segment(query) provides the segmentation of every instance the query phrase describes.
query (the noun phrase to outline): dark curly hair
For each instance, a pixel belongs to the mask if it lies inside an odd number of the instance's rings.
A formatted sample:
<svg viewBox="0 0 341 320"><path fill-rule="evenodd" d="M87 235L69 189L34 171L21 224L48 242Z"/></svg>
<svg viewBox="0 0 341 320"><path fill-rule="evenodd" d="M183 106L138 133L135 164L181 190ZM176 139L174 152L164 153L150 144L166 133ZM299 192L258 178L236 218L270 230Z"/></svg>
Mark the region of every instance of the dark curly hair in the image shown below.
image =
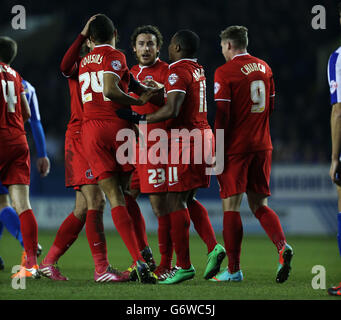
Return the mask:
<svg viewBox="0 0 341 320"><path fill-rule="evenodd" d="M156 26L148 25L143 25L145 26L140 26L136 28L131 36L131 46L134 47L136 46L136 40L139 34L145 33L146 34L154 34L157 40L157 46L161 49L163 42L163 37L161 33L157 27Z"/></svg>

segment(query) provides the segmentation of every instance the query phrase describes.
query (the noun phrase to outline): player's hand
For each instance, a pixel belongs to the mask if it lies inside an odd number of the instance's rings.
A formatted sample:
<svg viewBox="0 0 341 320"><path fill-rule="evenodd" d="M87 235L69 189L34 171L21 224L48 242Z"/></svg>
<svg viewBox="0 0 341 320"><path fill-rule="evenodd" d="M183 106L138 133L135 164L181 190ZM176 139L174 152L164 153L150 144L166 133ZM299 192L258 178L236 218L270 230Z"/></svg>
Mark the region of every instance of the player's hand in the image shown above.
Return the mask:
<svg viewBox="0 0 341 320"><path fill-rule="evenodd" d="M137 101L136 105L140 106L146 104L151 98L157 94L158 90L157 90L150 88L143 92L137 100Z"/></svg>
<svg viewBox="0 0 341 320"><path fill-rule="evenodd" d="M98 14L94 15L88 20L81 33L83 36L88 37L89 35L89 26L92 21L95 20L95 19Z"/></svg>
<svg viewBox="0 0 341 320"><path fill-rule="evenodd" d="M119 118L124 119L137 124L141 121L145 121L146 119L146 115L142 115L135 112L130 109L125 108L121 108L121 109L116 110L116 114L117 114Z"/></svg>
<svg viewBox="0 0 341 320"><path fill-rule="evenodd" d="M146 87L158 90L162 90L164 89L164 85L154 80L150 79L146 79L143 81L142 82Z"/></svg>
<svg viewBox="0 0 341 320"><path fill-rule="evenodd" d="M45 177L49 174L50 170L50 161L48 157L37 158L37 167L39 174L40 172L41 177Z"/></svg>
<svg viewBox="0 0 341 320"><path fill-rule="evenodd" d="M334 160L332 160L330 168L329 174L331 178L332 182L340 186L341 186L340 173L340 163L338 159Z"/></svg>

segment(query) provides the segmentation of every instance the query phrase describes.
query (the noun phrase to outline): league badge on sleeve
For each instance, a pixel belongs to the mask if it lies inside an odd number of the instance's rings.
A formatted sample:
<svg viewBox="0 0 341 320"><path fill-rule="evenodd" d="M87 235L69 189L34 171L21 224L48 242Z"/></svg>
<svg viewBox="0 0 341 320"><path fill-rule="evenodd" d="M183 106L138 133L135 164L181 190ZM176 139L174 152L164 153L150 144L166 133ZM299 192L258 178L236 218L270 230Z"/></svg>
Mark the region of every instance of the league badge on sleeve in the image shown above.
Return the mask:
<svg viewBox="0 0 341 320"><path fill-rule="evenodd" d="M120 70L122 66L121 67L121 62L119 60L115 60L111 62L111 64L112 68L116 71L119 71Z"/></svg>
<svg viewBox="0 0 341 320"><path fill-rule="evenodd" d="M220 89L221 86L220 85L218 82L215 82L214 85L214 94L217 94Z"/></svg>
<svg viewBox="0 0 341 320"><path fill-rule="evenodd" d="M174 85L177 81L178 79L178 75L174 73L173 72L170 76L169 74L168 81L170 84L170 85Z"/></svg>
<svg viewBox="0 0 341 320"><path fill-rule="evenodd" d="M336 90L338 86L337 82L333 80L330 82L330 93L333 94Z"/></svg>

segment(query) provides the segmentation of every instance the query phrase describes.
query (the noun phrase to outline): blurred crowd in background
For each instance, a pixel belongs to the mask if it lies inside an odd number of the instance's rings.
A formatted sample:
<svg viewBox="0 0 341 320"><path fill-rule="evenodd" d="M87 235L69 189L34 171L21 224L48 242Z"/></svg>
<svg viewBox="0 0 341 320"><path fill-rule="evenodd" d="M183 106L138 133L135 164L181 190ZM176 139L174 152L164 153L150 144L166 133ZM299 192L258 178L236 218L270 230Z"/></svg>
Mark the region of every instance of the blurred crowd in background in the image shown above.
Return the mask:
<svg viewBox="0 0 341 320"><path fill-rule="evenodd" d="M208 110L210 125L214 124L215 108L213 100L213 78L215 69L225 62L221 52L219 32L233 24L245 25L249 30L249 53L265 60L273 70L276 88L276 98L275 111L271 118L271 129L274 147L273 163L328 163L330 156L330 107L326 68L329 54L338 47L341 39L337 8L337 1L241 0L236 1L222 0L176 0L170 1L160 0L140 1L136 0L104 1L65 1L51 2L40 0L21 2L26 9L27 21L27 30L12 30L11 25L13 1L2 0L0 14L0 34L12 36L19 44L18 56L13 65L36 89L39 101L41 116L47 139L47 149L53 165L63 167L64 155L64 136L69 116L69 97L67 81L60 73L59 64L65 52L82 29L88 18L95 13L104 13L112 19L119 32L118 47L124 50L129 67L136 63L130 44L130 35L138 25L150 24L158 26L164 37L164 45L161 51L160 58L168 62L168 44L171 37L177 30L187 28L196 32L201 37L201 46L198 59L205 69L207 78ZM310 11L315 4L325 5L326 13L327 30L314 30L310 24L314 14Z"/></svg>

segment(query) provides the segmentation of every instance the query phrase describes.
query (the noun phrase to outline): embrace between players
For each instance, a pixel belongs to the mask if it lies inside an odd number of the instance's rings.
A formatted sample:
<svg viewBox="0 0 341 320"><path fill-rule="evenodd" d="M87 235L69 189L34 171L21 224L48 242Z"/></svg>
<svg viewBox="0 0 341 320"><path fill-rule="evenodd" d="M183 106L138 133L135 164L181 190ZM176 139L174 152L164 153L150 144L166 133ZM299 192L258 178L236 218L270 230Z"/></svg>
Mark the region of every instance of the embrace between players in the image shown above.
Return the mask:
<svg viewBox="0 0 341 320"><path fill-rule="evenodd" d="M269 117L274 107L275 92L272 71L265 62L247 53L247 28L233 25L220 33L222 52L227 62L215 71L216 130L224 130L224 150L224 171L217 176L223 205L223 235L225 248L217 243L207 210L195 197L197 188L209 188L210 180L207 163L194 163L193 155L197 150L192 140L169 141L170 148L180 148L190 153L190 162L185 161L185 152L179 152L178 159L157 163L148 157L147 161L137 161L136 165L117 161L117 153L125 142L115 138L120 131L126 129L138 130L139 121L147 122L147 135L154 129L162 129L168 133L173 129L197 130L203 146L201 150L205 158L208 148L214 148L214 135L207 121L206 80L204 70L196 58L200 40L191 30L179 30L172 38L168 48L171 65L160 60L159 55L162 44L162 35L156 27L148 25L136 28L131 38L133 47L138 63L129 70L123 53L116 49L117 31L110 19L101 13L90 18L83 30L65 54L61 64L62 73L68 78L71 101L71 116L65 137L65 158L66 186L76 189L75 208L63 222L48 253L39 266L33 256L37 246L27 245L30 253L29 265L25 266L26 275L37 279L41 274L53 280L67 280L55 264L77 238L84 225L95 266L94 278L95 282L119 282L135 280L145 283L175 284L193 278L196 272L190 260L189 245L189 229L191 219L197 232L207 246L208 258L203 278L212 281L243 281L243 275L240 266L240 257L243 229L239 211L243 193L247 193L250 208L276 247L279 254L279 263L275 280L280 283L288 279L293 249L287 244L278 216L267 205L267 198L270 194L269 185L272 147L269 128ZM126 271L121 272L113 268L108 261L103 222L105 195L109 200L113 221L134 262ZM149 194L150 203L158 220L158 236L161 261L156 265L147 239L144 220L136 200L140 192ZM158 142L139 138L136 149L142 144L151 152ZM229 266L219 274L221 264L227 253ZM37 243L37 239L24 238L25 251L27 242ZM173 248L176 254L176 264L172 267ZM169 134L166 139L173 140Z"/></svg>

